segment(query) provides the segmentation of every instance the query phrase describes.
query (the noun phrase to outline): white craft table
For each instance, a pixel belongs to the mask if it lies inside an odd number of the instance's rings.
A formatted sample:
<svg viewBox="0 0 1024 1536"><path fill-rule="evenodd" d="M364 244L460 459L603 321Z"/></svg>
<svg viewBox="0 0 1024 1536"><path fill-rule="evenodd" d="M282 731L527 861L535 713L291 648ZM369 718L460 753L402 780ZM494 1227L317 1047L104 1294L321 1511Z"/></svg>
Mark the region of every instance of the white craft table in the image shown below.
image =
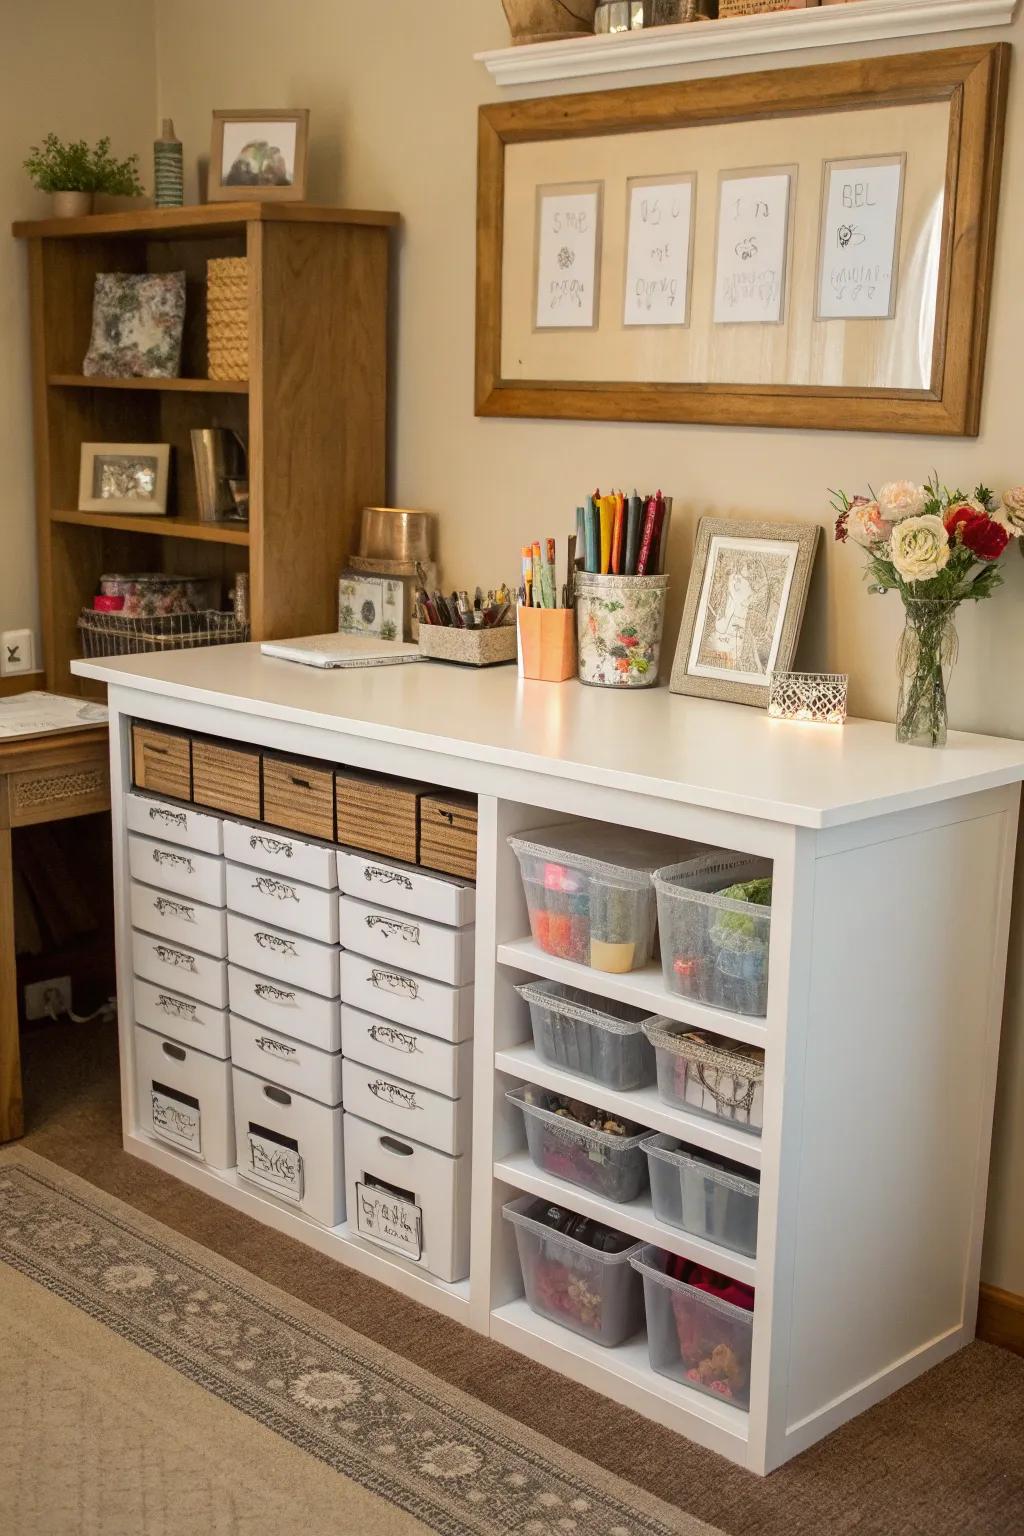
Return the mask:
<svg viewBox="0 0 1024 1536"><path fill-rule="evenodd" d="M770 1470L970 1341L974 1330L1024 743L955 733L939 752L897 746L892 725L852 720L844 729L789 726L750 708L671 696L664 688L629 694L520 681L510 668L480 673L432 664L330 674L263 657L255 645L74 664L76 673L109 684L113 807L125 1148L215 1196L761 1473ZM339 1228L326 1230L238 1179L182 1157L140 1132L134 1102L123 795L130 778L129 723L133 717L475 792L480 795L471 1272L467 1282L447 1286ZM504 1100L505 1088L525 1080L578 1095L582 1080L535 1058L528 1018L513 985L531 975L553 977L763 1046L767 1054L764 1131L760 1140L661 1103L653 1089L598 1095L610 1110L761 1169L758 1255L751 1261L656 1223L643 1200L625 1209L561 1184L526 1160L520 1119ZM772 858L775 871L767 1019L735 1017L665 993L657 968L612 978L535 950L508 833L578 815L696 839ZM504 1203L523 1190L559 1200L757 1286L750 1413L652 1373L644 1339L609 1351L536 1316L527 1308Z"/></svg>

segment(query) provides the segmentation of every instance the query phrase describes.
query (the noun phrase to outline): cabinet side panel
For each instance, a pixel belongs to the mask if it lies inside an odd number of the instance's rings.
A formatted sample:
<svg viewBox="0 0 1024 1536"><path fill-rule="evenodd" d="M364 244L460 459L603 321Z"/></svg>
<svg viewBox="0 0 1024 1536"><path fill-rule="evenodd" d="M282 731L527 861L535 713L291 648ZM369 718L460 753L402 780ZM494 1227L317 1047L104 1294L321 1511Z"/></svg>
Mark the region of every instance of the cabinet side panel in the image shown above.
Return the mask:
<svg viewBox="0 0 1024 1536"><path fill-rule="evenodd" d="M973 1315L965 1295L971 1266L979 1165L988 1148L990 1019L1001 988L1002 861L1005 815L996 813L825 856L817 863L809 1031L805 1082L787 1415L791 1432L966 1323Z"/></svg>

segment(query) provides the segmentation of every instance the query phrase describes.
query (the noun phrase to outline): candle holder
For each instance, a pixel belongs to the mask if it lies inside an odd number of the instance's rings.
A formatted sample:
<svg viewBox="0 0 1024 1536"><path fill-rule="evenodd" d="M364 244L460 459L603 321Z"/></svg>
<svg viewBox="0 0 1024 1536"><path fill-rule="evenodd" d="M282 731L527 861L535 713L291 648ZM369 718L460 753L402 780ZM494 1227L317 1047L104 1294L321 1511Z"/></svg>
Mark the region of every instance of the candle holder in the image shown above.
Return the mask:
<svg viewBox="0 0 1024 1536"><path fill-rule="evenodd" d="M767 711L771 718L783 720L834 725L841 725L845 722L847 710L848 674L839 674L781 671L772 673L770 678Z"/></svg>

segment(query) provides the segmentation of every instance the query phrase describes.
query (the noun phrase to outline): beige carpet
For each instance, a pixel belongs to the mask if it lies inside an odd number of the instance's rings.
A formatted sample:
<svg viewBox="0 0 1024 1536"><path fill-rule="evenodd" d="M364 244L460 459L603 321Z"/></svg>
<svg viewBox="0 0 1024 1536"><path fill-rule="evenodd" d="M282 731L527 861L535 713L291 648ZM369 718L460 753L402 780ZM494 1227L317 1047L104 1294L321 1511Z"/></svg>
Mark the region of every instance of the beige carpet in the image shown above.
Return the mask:
<svg viewBox="0 0 1024 1536"><path fill-rule="evenodd" d="M712 1528L565 1451L402 1359L30 1152L15 1146L0 1153L0 1414L5 1427L0 1483L3 1530L14 1536L167 1536L194 1531L205 1536L313 1536L358 1531L368 1536L688 1536L720 1536Z"/></svg>

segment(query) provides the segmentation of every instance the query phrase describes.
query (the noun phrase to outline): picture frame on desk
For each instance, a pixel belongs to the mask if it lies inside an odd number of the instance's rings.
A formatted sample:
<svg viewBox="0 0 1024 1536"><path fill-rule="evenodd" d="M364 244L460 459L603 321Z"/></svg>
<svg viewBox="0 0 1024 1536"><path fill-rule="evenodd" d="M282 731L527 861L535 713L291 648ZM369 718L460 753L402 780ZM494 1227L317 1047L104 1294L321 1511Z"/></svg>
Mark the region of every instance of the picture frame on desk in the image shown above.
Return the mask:
<svg viewBox="0 0 1024 1536"><path fill-rule="evenodd" d="M304 201L306 197L309 108L289 109L217 109L213 113L207 201L229 201Z"/></svg>
<svg viewBox="0 0 1024 1536"><path fill-rule="evenodd" d="M698 526L694 555L671 677L671 692L761 706L767 703L772 672L789 670L796 650L817 546L822 532L817 525L702 518Z"/></svg>
<svg viewBox="0 0 1024 1536"><path fill-rule="evenodd" d="M170 455L170 445L165 443L82 443L81 448L78 511L162 516L167 514Z"/></svg>

